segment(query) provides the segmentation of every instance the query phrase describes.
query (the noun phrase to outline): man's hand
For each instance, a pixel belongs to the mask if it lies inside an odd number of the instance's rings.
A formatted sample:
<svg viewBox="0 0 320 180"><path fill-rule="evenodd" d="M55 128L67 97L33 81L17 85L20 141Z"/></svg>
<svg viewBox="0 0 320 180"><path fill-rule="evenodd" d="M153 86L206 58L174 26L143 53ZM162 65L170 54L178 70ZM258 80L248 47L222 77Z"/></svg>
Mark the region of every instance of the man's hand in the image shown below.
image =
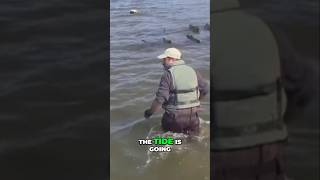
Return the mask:
<svg viewBox="0 0 320 180"><path fill-rule="evenodd" d="M147 109L146 111L145 109L144 116L147 120L152 114L153 114L151 110L152 109Z"/></svg>

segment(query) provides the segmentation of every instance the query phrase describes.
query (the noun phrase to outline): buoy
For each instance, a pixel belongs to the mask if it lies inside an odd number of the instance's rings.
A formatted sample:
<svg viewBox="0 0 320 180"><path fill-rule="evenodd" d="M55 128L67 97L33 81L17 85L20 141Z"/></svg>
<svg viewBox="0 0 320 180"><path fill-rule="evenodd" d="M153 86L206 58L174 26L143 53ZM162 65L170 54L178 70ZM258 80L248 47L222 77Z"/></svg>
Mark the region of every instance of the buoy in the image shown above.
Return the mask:
<svg viewBox="0 0 320 180"><path fill-rule="evenodd" d="M138 12L138 10L134 9L132 9L128 12L131 14L137 14Z"/></svg>

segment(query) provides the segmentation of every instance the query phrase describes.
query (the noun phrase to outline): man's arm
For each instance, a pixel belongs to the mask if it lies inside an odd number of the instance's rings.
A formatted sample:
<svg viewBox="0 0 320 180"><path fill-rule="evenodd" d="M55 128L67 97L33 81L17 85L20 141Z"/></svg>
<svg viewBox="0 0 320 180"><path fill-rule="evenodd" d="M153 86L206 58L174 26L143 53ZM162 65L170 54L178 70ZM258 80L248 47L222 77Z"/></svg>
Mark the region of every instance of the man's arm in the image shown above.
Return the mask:
<svg viewBox="0 0 320 180"><path fill-rule="evenodd" d="M167 101L169 97L170 87L170 77L171 77L169 72L165 72L161 78L159 85L159 87L156 93L156 97L152 103L151 107L145 111L145 115L144 113L145 118L149 118L153 113L158 112L161 108L162 104Z"/></svg>
<svg viewBox="0 0 320 180"><path fill-rule="evenodd" d="M314 83L310 83L310 77L314 77L313 73L308 67L308 63L301 59L299 59L299 56L296 52L292 43L287 35L283 30L278 27L274 25L270 25L273 32L277 41L279 48L279 52L281 63L282 76L283 84L287 94L288 100L288 105L303 106L310 102L313 97L311 93L314 86L311 85Z"/></svg>
<svg viewBox="0 0 320 180"><path fill-rule="evenodd" d="M205 97L209 90L208 88L208 84L199 72L196 72L198 81L198 87L200 92L200 96L199 99L201 100Z"/></svg>
<svg viewBox="0 0 320 180"><path fill-rule="evenodd" d="M160 103L155 99L152 103L152 104L150 108L151 112L154 113L160 111L161 107L162 104Z"/></svg>

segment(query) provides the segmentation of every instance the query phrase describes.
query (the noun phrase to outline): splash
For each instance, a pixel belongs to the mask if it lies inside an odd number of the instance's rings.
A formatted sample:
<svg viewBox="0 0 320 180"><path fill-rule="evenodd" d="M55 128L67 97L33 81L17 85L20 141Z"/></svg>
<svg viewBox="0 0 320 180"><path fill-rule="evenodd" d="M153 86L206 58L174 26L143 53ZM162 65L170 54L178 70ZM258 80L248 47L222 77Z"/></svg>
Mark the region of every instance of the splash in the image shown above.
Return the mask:
<svg viewBox="0 0 320 180"><path fill-rule="evenodd" d="M176 133L168 131L169 132L163 132L161 128L161 124L159 123L153 126L149 131L147 137L146 135L146 139L151 139L156 136L167 137L173 137L173 139L181 139L183 143L184 144L178 145L163 145L160 147L169 147L171 148L171 152L152 152L147 150L146 155L147 158L145 162L142 166L138 166L137 169L141 171L143 171L158 161L166 160L171 154L180 154L187 151L193 150L194 145L197 144L201 144L205 146L206 147L208 147L208 143L206 141L210 136L210 132L209 128L210 122L204 120L200 118L200 133L197 135L189 135L182 133Z"/></svg>

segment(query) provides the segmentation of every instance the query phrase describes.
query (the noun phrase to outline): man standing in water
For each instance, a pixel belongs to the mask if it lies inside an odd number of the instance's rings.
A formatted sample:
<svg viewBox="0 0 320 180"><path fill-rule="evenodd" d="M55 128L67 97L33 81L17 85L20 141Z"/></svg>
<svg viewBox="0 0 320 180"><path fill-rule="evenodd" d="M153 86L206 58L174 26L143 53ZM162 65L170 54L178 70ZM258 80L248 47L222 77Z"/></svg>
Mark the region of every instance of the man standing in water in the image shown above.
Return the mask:
<svg viewBox="0 0 320 180"><path fill-rule="evenodd" d="M169 131L188 134L199 133L199 116L198 116L200 101L208 92L208 86L202 76L184 62L181 58L181 52L175 48L167 48L164 53L158 56L159 59L162 59L162 63L165 71L162 76L156 96L150 108L144 112L144 117L149 118L154 113L160 110L162 106L165 111L162 118L162 127L164 131Z"/></svg>

